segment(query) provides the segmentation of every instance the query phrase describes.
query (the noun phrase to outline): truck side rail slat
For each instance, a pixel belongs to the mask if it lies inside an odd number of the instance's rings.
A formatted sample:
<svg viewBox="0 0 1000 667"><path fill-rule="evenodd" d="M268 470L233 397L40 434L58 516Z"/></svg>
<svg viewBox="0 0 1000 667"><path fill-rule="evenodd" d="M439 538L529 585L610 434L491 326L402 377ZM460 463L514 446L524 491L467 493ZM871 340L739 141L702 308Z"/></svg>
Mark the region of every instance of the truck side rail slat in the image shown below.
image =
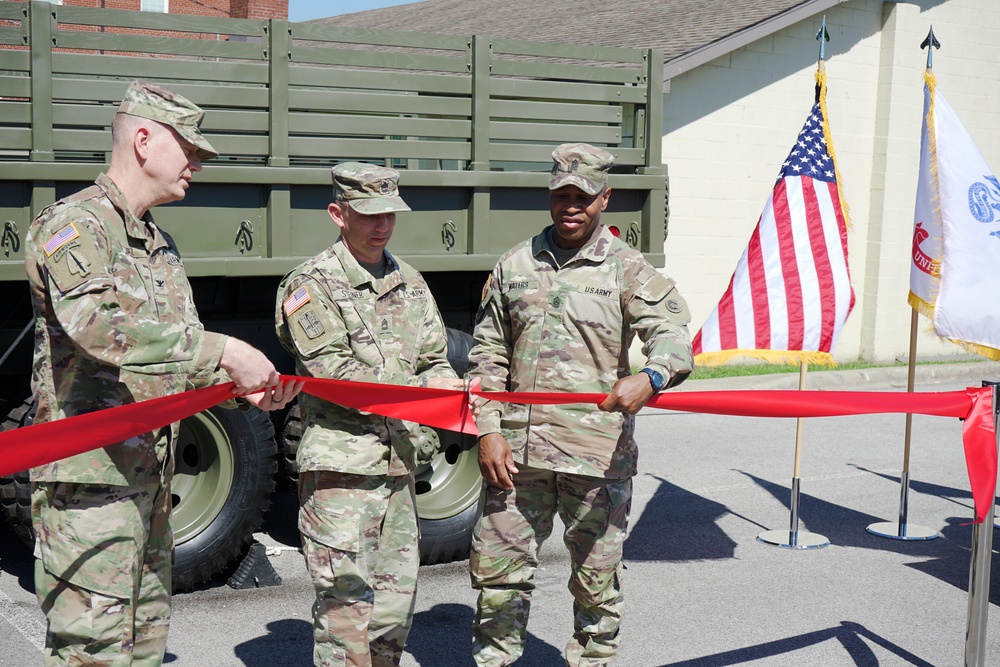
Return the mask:
<svg viewBox="0 0 1000 667"><path fill-rule="evenodd" d="M269 82L266 61L243 62L227 60L221 61L187 58L138 57L131 55L72 53L57 53L53 53L53 72L80 78L87 77L91 82L96 77L113 77L120 81L142 78L156 81L191 80L192 69L196 70L199 80L263 86Z"/></svg>
<svg viewBox="0 0 1000 667"><path fill-rule="evenodd" d="M397 115L389 115L385 116L328 114L315 113L289 113L290 125L296 134L374 135L399 136L411 136L470 139L471 121L462 119L401 118Z"/></svg>
<svg viewBox="0 0 1000 667"><path fill-rule="evenodd" d="M620 129L615 127L591 126L554 122L546 124L526 122L503 122L493 121L488 125L492 142L515 141L532 141L554 143L568 143L573 142L582 135L586 134L595 143L600 143L608 145L617 145L622 141L622 135Z"/></svg>
<svg viewBox="0 0 1000 667"><path fill-rule="evenodd" d="M544 100L573 100L579 102L605 102L643 104L647 102L647 91L645 87L631 86L599 86L576 82L558 81L544 81L521 79L508 79L498 78L492 81L492 97L526 98Z"/></svg>
<svg viewBox="0 0 1000 667"><path fill-rule="evenodd" d="M302 86L312 88L336 88L358 90L395 91L460 96L471 96L471 79L467 76L460 76L414 72L320 68L316 66L291 63L289 70L289 86Z"/></svg>
<svg viewBox="0 0 1000 667"><path fill-rule="evenodd" d="M511 100L492 98L490 112L491 118L549 120L554 121L620 124L623 116L621 105L580 104L553 102Z"/></svg>
<svg viewBox="0 0 1000 667"><path fill-rule="evenodd" d="M224 58L261 59L261 46L256 44L148 35L123 35L100 33L60 31L57 43L58 48L132 52Z"/></svg>
<svg viewBox="0 0 1000 667"><path fill-rule="evenodd" d="M437 116L446 116L469 117L471 113L471 104L469 99L446 97L422 96L388 93L341 91L321 91L302 89L291 89L288 96L290 109L347 112L369 112L381 114L425 114Z"/></svg>
<svg viewBox="0 0 1000 667"><path fill-rule="evenodd" d="M360 45L365 47L378 46L405 47L441 50L449 50L464 51L468 45L468 37L427 33L399 31L307 23L290 23L291 35L293 39L321 43L331 42Z"/></svg>
<svg viewBox="0 0 1000 667"><path fill-rule="evenodd" d="M470 158L470 144L466 142L424 141L401 140L381 137L364 139L360 138L298 137L289 138L289 146L294 155L347 159L358 159L377 154L381 151L385 154L397 157L432 159L466 160Z"/></svg>
<svg viewBox="0 0 1000 667"><path fill-rule="evenodd" d="M24 36L21 28L6 27L0 26L0 44L13 45L22 45Z"/></svg>
<svg viewBox="0 0 1000 667"><path fill-rule="evenodd" d="M29 99L31 92L31 83L29 78L25 76L7 75L0 75L0 90L5 103L12 98L16 99L20 98L30 105ZM0 52L0 67L5 66L10 63L3 57L7 55Z"/></svg>
<svg viewBox="0 0 1000 667"><path fill-rule="evenodd" d="M18 151L29 150L32 146L32 137L30 129L4 128L0 128L0 145L3 145L5 150L11 150Z"/></svg>
<svg viewBox="0 0 1000 667"><path fill-rule="evenodd" d="M385 51L367 51L359 49L342 49L326 47L296 47L294 53L295 62L306 62L316 64L408 70L412 69L426 71L465 73L468 69L462 52L461 57L451 56L429 55L408 52L400 53Z"/></svg>
<svg viewBox="0 0 1000 667"><path fill-rule="evenodd" d="M0 2L0 19L16 21L23 19L23 12L26 10L22 4L10 2Z"/></svg>
<svg viewBox="0 0 1000 667"><path fill-rule="evenodd" d="M505 76L530 77L536 79L561 78L606 83L635 83L641 75L641 71L636 69L601 68L592 66L562 64L557 75L552 72L552 63L505 60L494 59L491 63L491 70L494 75Z"/></svg>

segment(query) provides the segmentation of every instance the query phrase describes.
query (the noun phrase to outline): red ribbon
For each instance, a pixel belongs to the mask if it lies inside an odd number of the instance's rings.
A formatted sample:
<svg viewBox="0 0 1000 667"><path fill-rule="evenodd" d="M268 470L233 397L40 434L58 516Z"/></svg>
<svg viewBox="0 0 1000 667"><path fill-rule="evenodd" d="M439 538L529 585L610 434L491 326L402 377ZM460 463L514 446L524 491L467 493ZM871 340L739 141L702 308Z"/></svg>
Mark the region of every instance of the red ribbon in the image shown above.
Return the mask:
<svg viewBox="0 0 1000 667"><path fill-rule="evenodd" d="M4 476L122 441L140 434L156 430L209 408L233 397L232 384L228 383L102 410L55 421L37 424L0 433L0 476Z"/></svg>
<svg viewBox="0 0 1000 667"><path fill-rule="evenodd" d="M995 497L997 473L997 448L991 388L969 388L963 391L929 393L897 392L781 391L734 391L667 393L656 395L647 403L648 407L711 414L781 418L822 417L882 413L909 413L964 418L963 439L977 523L982 522ZM0 433L0 475L6 475L105 446L168 425L232 398L232 383L210 387ZM477 434L465 393L460 391L286 376L282 380L301 379L306 393L345 407L473 435ZM601 403L606 394L474 392L492 400L525 404Z"/></svg>

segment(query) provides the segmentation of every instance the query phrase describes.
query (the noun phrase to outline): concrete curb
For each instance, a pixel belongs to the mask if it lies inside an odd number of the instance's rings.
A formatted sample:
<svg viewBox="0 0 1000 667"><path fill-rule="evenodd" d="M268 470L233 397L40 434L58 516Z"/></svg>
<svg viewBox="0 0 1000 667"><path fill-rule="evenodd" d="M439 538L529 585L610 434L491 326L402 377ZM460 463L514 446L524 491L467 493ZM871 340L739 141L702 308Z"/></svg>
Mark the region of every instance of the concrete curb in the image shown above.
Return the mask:
<svg viewBox="0 0 1000 667"><path fill-rule="evenodd" d="M854 370L809 372L806 383L809 390L869 390L888 389L905 390L907 381L907 366ZM1000 362L979 361L962 363L917 365L915 371L915 385L920 386L944 384L964 384L968 386L980 386L983 380L1000 381ZM778 374L688 381L672 391L759 390L793 390L798 388L798 372Z"/></svg>

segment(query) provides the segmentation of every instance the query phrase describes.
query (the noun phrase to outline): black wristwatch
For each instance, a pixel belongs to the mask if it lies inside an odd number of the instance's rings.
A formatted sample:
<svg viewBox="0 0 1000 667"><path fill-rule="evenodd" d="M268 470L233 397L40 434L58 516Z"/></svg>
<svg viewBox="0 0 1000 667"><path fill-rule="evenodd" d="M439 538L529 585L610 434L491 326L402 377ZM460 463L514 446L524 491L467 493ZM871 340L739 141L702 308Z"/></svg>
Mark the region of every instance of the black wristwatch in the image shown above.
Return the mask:
<svg viewBox="0 0 1000 667"><path fill-rule="evenodd" d="M662 374L651 368L645 367L639 372L646 374L649 378L650 383L655 394L661 391L665 385L665 380Z"/></svg>

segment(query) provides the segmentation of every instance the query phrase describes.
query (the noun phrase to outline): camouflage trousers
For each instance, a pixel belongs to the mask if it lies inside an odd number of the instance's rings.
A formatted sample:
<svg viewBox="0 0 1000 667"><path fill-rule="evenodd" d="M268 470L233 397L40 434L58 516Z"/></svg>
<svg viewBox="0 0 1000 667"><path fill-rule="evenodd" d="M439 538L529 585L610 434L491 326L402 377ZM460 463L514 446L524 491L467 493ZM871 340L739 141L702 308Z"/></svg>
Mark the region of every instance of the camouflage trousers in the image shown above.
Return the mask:
<svg viewBox="0 0 1000 667"><path fill-rule="evenodd" d="M299 524L306 564L316 591L314 607L314 662L317 667L379 667L399 664L412 620L419 567L418 528L411 476L370 476L321 471L301 473L299 479Z"/></svg>
<svg viewBox="0 0 1000 667"><path fill-rule="evenodd" d="M45 666L151 667L163 664L171 613L171 566L173 539L169 524L170 488L159 483L130 487L53 482L33 483L32 514L36 540L35 586L37 597L47 620Z"/></svg>
<svg viewBox="0 0 1000 667"><path fill-rule="evenodd" d="M574 634L565 647L566 666L579 667L610 664L619 647L619 634L623 605L622 580L622 555L631 500L631 479L613 480L521 467L515 478L512 492L488 485L484 489L472 544L470 568L473 589L480 590L473 630L473 652L476 663L483 667L498 667L512 664L523 652L539 549L551 533L556 510L565 526L564 542L571 556L571 573L568 587L574 599Z"/></svg>

